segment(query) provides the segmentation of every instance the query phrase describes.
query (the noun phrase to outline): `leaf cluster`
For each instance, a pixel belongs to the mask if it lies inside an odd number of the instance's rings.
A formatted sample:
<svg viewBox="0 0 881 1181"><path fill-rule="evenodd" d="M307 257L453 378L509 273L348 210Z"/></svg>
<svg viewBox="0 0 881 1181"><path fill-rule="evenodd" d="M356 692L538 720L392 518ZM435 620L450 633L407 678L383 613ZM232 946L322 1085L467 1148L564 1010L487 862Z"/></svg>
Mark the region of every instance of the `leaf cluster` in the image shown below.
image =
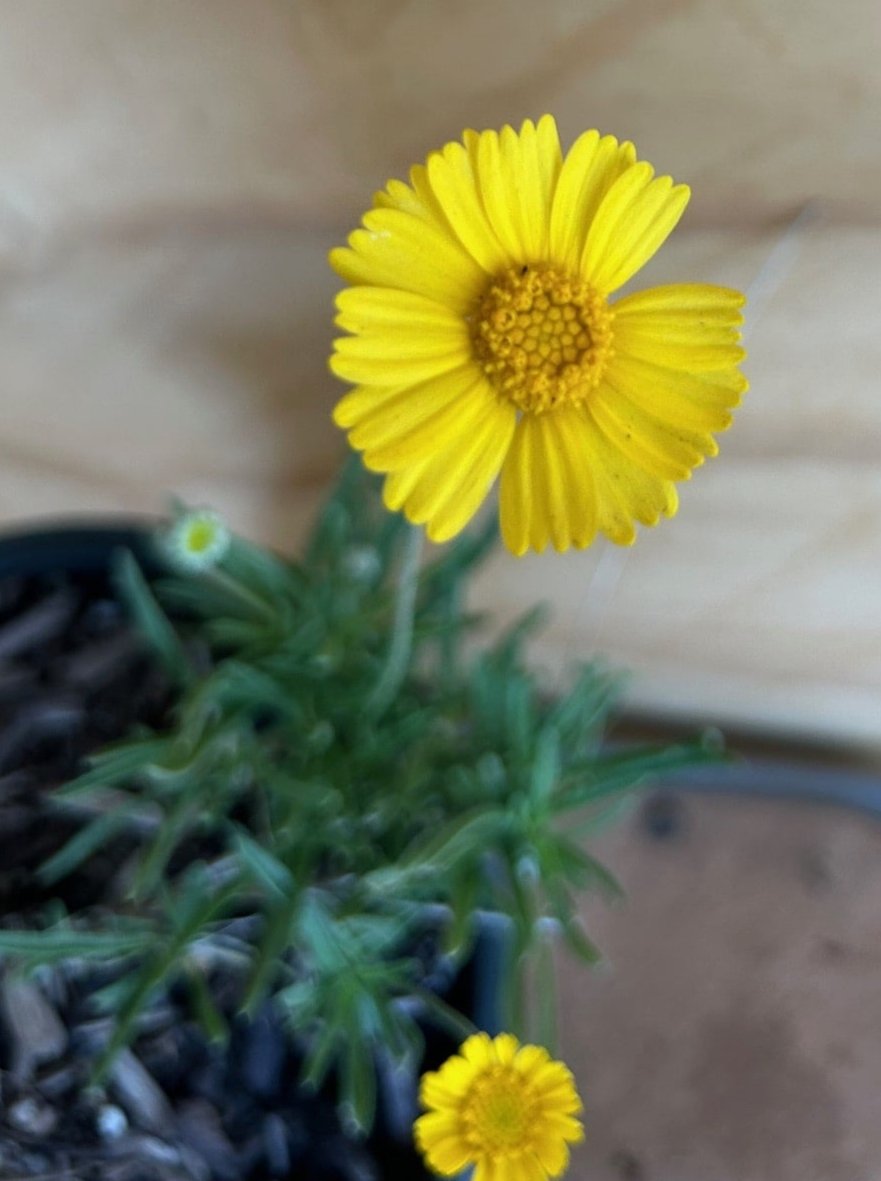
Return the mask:
<svg viewBox="0 0 881 1181"><path fill-rule="evenodd" d="M252 1014L269 999L286 1015L304 1053L304 1082L317 1087L333 1070L341 1102L357 1126L370 1127L375 1106L375 1052L418 1062L422 1020L440 1021L459 1037L469 1030L467 1019L444 1003L434 985L439 963L461 963L470 953L481 911L507 916L511 969L504 974L509 1028L524 1025L525 965L548 964L548 929L558 930L570 948L589 963L599 955L577 918L576 897L586 888L617 896L618 883L585 849L583 837L599 811L660 772L715 756L699 745L608 752L601 742L619 685L598 666L581 667L566 695L550 701L525 656L527 641L542 619L537 609L486 648L468 642L479 621L465 611L468 578L495 541L495 525L448 547L420 571L409 668L390 705L370 706L388 651L398 565L409 525L383 510L372 484L353 462L323 512L301 562L288 561L237 538L219 565L206 571L147 579L129 555L120 562L119 583L144 635L176 687L166 729L135 734L95 756L86 772L58 793L59 806L88 805L94 816L41 870L49 882L65 877L121 832L135 842L124 909L70 916L40 932L0 932L0 952L30 967L71 957L124 964L102 1001L116 1023L103 1065L137 1033L139 1014L160 989L188 980L194 1008L211 1037L224 1038L227 1018L214 1001L208 981L219 963L239 981L239 1009Z"/></svg>

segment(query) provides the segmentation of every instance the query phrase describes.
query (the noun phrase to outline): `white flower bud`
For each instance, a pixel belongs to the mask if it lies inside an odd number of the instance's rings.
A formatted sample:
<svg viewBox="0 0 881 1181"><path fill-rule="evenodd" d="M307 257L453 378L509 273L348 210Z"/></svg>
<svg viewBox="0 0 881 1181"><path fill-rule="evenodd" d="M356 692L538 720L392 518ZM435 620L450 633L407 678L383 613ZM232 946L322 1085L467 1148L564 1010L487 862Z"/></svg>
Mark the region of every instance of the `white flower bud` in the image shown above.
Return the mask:
<svg viewBox="0 0 881 1181"><path fill-rule="evenodd" d="M165 549L172 563L183 571L198 573L210 569L222 560L229 548L231 540L230 530L219 514L209 509L196 509L184 513L176 519L165 537Z"/></svg>

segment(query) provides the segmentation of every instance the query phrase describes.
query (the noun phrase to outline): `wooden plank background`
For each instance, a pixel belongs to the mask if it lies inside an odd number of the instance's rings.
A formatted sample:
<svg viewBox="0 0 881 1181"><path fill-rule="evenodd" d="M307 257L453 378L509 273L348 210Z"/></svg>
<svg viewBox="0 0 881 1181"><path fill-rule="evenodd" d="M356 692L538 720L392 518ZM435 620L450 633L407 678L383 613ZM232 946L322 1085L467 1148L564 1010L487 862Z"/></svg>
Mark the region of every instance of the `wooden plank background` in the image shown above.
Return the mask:
<svg viewBox="0 0 881 1181"><path fill-rule="evenodd" d="M557 607L541 656L554 677L570 657L598 653L634 670L630 701L647 712L881 749L881 504L878 275L881 264L881 77L877 68L881 9L867 0L780 0L772 6L753 0L548 0L540 9L525 0L248 0L117 0L0 2L0 487L0 523L92 510L158 511L167 492L215 503L237 527L288 549L296 545L343 451L327 414L338 392L326 369L334 285L325 252L355 224L373 189L467 125L490 126L553 110L567 141L590 124L635 140L642 155L694 186L694 200L681 231L653 264L647 282L689 278L750 287L749 370L753 388L716 460L683 489L680 517L644 534L632 552L600 546L578 556L496 560L478 587L480 600L504 618L540 595Z"/></svg>

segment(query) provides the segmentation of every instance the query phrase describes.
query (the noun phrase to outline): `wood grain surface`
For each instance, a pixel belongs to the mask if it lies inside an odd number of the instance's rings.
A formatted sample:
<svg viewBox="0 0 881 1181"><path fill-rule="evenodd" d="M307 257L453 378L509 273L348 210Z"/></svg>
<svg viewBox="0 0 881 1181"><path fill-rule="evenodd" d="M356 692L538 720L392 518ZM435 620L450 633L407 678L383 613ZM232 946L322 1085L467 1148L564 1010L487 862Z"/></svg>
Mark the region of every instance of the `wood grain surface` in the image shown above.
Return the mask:
<svg viewBox="0 0 881 1181"><path fill-rule="evenodd" d="M326 368L335 285L325 254L355 224L373 189L467 125L490 126L553 110L567 139L589 124L635 139L642 155L694 186L686 222L639 283L687 278L748 287L751 392L714 460L683 489L680 517L644 534L631 552L598 546L582 555L494 560L477 593L501 620L541 596L557 608L541 654L555 678L568 660L597 653L634 670L630 701L649 713L752 727L881 750L881 504L878 274L881 266L878 37L881 9L865 0L719 4L716 0L552 0L538 8L518 1L269 0L79 1L0 2L0 466L0 522L105 510L160 511L167 493L216 504L237 527L289 550L299 541L344 449L328 415L338 391Z"/></svg>

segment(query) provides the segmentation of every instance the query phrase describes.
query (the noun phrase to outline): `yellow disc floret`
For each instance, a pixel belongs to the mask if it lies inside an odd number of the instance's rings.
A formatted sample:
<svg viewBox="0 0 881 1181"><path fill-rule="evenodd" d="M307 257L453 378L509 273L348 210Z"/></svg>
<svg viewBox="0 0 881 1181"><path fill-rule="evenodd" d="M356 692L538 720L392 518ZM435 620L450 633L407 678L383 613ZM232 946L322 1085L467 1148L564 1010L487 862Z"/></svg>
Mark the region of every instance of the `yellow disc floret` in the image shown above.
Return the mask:
<svg viewBox="0 0 881 1181"><path fill-rule="evenodd" d="M489 1151L504 1154L512 1149L519 1150L530 1137L535 1118L537 1105L534 1090L523 1076L510 1065L495 1065L474 1081L463 1103L461 1113L464 1137L476 1154Z"/></svg>
<svg viewBox="0 0 881 1181"><path fill-rule="evenodd" d="M475 356L494 387L524 413L542 413L562 404L580 404L597 384L612 353L612 313L604 297L582 280L572 278L552 266L522 266L508 269L491 284L479 302L471 327Z"/></svg>

